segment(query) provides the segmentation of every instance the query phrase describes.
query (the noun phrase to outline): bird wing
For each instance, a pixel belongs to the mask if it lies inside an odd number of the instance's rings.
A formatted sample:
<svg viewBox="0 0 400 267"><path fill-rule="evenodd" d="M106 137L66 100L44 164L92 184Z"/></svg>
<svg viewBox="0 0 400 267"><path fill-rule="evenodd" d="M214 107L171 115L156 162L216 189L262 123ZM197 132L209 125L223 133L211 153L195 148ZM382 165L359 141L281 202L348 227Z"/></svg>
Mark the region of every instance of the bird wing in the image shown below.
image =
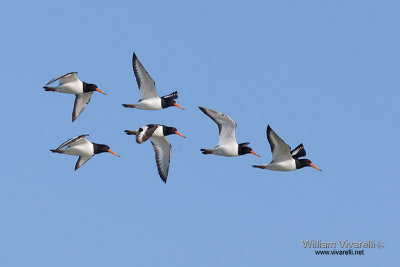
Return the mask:
<svg viewBox="0 0 400 267"><path fill-rule="evenodd" d="M76 76L77 72L71 72L64 75L60 76L56 78L54 78L45 85L48 85L58 80L60 80L59 83L60 85L66 83L74 81L79 80Z"/></svg>
<svg viewBox="0 0 400 267"><path fill-rule="evenodd" d="M285 143L271 128L268 124L267 131L267 138L270 145L271 150L272 154L272 161L276 162L288 160L292 159L292 157L290 151L290 146Z"/></svg>
<svg viewBox="0 0 400 267"><path fill-rule="evenodd" d="M153 134L156 129L157 129L158 125L152 124L148 124L150 125L143 126L140 128L136 134L136 142L140 144L148 140Z"/></svg>
<svg viewBox="0 0 400 267"><path fill-rule="evenodd" d="M154 80L153 80L138 59L135 53L134 52L132 60L132 64L137 83L139 88L140 94L140 99L143 100L151 98L157 98L158 96L156 89Z"/></svg>
<svg viewBox="0 0 400 267"><path fill-rule="evenodd" d="M154 148L156 161L159 174L164 183L168 182L167 181L168 174L169 170L171 153L171 145L168 141L164 136L160 137L153 137L151 138L151 142Z"/></svg>
<svg viewBox="0 0 400 267"><path fill-rule="evenodd" d="M74 122L83 111L86 107L87 105L90 101L93 94L93 91L89 92L83 93L80 94L77 94L75 99L73 112L72 115L72 122Z"/></svg>
<svg viewBox="0 0 400 267"><path fill-rule="evenodd" d="M303 144L298 145L295 149L294 149L290 152L293 158L298 159L298 158L306 156L306 150L304 148Z"/></svg>
<svg viewBox="0 0 400 267"><path fill-rule="evenodd" d="M76 161L75 170L77 170L79 168L84 164L90 159L94 156L80 156L77 162Z"/></svg>
<svg viewBox="0 0 400 267"><path fill-rule="evenodd" d="M217 123L219 130L219 141L218 145L220 145L230 143L235 143L237 144L235 136L236 123L228 116L219 112L209 109L203 107L199 107L201 111L211 118L215 123Z"/></svg>
<svg viewBox="0 0 400 267"><path fill-rule="evenodd" d="M74 146L82 144L86 142L90 142L85 138L89 135L87 134L83 135L81 135L70 139L65 142L59 146L56 150L59 150L67 146Z"/></svg>

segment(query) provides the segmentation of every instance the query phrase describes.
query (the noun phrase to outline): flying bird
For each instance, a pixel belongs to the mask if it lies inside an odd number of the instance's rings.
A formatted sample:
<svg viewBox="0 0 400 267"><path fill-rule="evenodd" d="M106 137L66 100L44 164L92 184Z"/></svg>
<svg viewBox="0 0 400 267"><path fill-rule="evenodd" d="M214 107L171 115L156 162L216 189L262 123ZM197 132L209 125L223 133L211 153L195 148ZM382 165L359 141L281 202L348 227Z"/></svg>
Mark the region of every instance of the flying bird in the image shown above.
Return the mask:
<svg viewBox="0 0 400 267"><path fill-rule="evenodd" d="M80 157L79 158L75 166L75 171L84 164L91 158L96 154L107 152L111 153L119 157L121 157L115 153L111 150L109 146L103 144L99 144L93 143L87 140L88 133L84 135L81 135L70 139L65 142L55 149L49 151L56 153L72 155L76 155Z"/></svg>
<svg viewBox="0 0 400 267"><path fill-rule="evenodd" d="M145 126L140 127L139 130L125 130L126 134L131 135L136 135L136 142L140 144L146 141L150 138L150 140L154 148L156 161L159 175L163 182L166 183L167 181L170 163L171 151L171 145L165 136L172 134L176 134L186 138L185 136L178 132L176 128L157 124L150 124Z"/></svg>
<svg viewBox="0 0 400 267"><path fill-rule="evenodd" d="M55 78L50 81L43 87L46 91L50 91L64 93L73 94L76 96L74 104L74 107L72 115L72 122L74 122L83 111L91 99L93 92L97 91L105 95L105 93L98 89L97 85L84 82L79 80L76 76L77 72L71 72L56 78ZM55 87L51 87L47 85L49 85L57 80L59 81L59 85Z"/></svg>
<svg viewBox="0 0 400 267"><path fill-rule="evenodd" d="M270 145L271 150L272 154L272 160L269 164L261 165L252 165L256 168L267 169L277 171L291 171L305 167L312 167L322 172L322 170L318 168L308 159L300 159L298 158L306 156L306 152L304 148L303 144L298 145L295 149L291 150L290 146L285 143L271 128L268 124L266 134L267 132L267 138Z"/></svg>
<svg viewBox="0 0 400 267"><path fill-rule="evenodd" d="M178 99L178 95L177 91L163 97L159 97L157 93L154 81L140 62L137 57L135 53L133 53L132 63L134 72L140 93L140 100L135 104L123 104L124 107L131 108L135 108L145 110L158 110L170 107L171 106L175 106L183 110L183 108L176 103L174 99Z"/></svg>
<svg viewBox="0 0 400 267"><path fill-rule="evenodd" d="M260 157L260 156L253 151L252 148L248 147L249 143L244 143L238 144L235 137L235 131L237 124L228 116L219 112L209 109L203 107L199 107L199 109L213 120L218 125L219 131L219 143L215 148L211 149L201 149L203 154L212 154L222 156L230 157L242 155L250 153Z"/></svg>

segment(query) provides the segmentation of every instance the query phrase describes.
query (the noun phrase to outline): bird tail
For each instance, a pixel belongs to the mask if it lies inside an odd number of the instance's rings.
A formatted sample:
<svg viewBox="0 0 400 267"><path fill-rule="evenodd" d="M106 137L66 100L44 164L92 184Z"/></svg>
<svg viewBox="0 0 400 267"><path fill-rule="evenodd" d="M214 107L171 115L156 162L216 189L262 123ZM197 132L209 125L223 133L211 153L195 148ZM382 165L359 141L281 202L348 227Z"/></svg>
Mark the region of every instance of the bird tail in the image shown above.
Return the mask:
<svg viewBox="0 0 400 267"><path fill-rule="evenodd" d="M252 167L256 168L265 169L267 168L263 165L252 165Z"/></svg>
<svg viewBox="0 0 400 267"><path fill-rule="evenodd" d="M45 91L56 91L56 89L57 88L53 87L44 86L43 89L44 87Z"/></svg>
<svg viewBox="0 0 400 267"><path fill-rule="evenodd" d="M123 107L130 108L135 108L135 104L122 104Z"/></svg>
<svg viewBox="0 0 400 267"><path fill-rule="evenodd" d="M212 150L208 149L200 149L202 152L202 154L212 154Z"/></svg>
<svg viewBox="0 0 400 267"><path fill-rule="evenodd" d="M125 133L128 135L136 135L138 131L136 130L125 130Z"/></svg>

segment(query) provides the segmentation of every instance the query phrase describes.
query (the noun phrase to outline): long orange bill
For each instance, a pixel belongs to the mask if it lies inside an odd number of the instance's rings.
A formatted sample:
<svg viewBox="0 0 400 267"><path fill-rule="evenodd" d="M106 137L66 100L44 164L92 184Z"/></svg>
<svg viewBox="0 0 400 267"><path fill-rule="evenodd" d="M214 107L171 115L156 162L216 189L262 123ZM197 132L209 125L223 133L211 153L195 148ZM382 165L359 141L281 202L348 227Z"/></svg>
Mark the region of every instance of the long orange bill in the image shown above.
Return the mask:
<svg viewBox="0 0 400 267"><path fill-rule="evenodd" d="M323 171L317 167L311 163L310 162L310 166L320 171Z"/></svg>
<svg viewBox="0 0 400 267"><path fill-rule="evenodd" d="M97 91L105 95L107 95L107 94L103 92L97 88L96 87L96 91Z"/></svg>
<svg viewBox="0 0 400 267"><path fill-rule="evenodd" d="M108 151L109 152L115 155L116 156L121 157L119 155L112 151L111 150L110 148Z"/></svg>
<svg viewBox="0 0 400 267"><path fill-rule="evenodd" d="M175 102L174 105L175 106L183 110L185 109L183 108L177 104Z"/></svg>
<svg viewBox="0 0 400 267"><path fill-rule="evenodd" d="M177 131L175 131L175 134L177 134L185 138L186 138L186 137Z"/></svg>
<svg viewBox="0 0 400 267"><path fill-rule="evenodd" d="M249 152L259 157L261 157L261 156L257 154L253 151Z"/></svg>

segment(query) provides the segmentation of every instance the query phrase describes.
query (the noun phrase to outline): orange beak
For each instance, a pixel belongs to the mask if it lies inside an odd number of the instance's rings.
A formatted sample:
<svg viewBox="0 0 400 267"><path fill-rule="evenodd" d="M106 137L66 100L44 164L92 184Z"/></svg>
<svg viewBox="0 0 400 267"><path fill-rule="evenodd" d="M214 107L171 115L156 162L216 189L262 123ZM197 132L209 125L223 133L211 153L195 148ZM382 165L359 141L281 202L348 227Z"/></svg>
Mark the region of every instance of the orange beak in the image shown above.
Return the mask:
<svg viewBox="0 0 400 267"><path fill-rule="evenodd" d="M259 157L261 157L261 156L257 154L253 151L249 152Z"/></svg>
<svg viewBox="0 0 400 267"><path fill-rule="evenodd" d="M111 150L110 148L108 151L109 152L115 155L116 156L121 157L119 155L112 151Z"/></svg>
<svg viewBox="0 0 400 267"><path fill-rule="evenodd" d="M175 106L183 110L185 109L183 108L177 104L175 102L174 105Z"/></svg>
<svg viewBox="0 0 400 267"><path fill-rule="evenodd" d="M185 138L186 138L186 137L177 131L175 131L175 134L179 135Z"/></svg>
<svg viewBox="0 0 400 267"><path fill-rule="evenodd" d="M317 167L311 163L310 162L310 166L320 171L323 171Z"/></svg>
<svg viewBox="0 0 400 267"><path fill-rule="evenodd" d="M107 94L103 92L97 88L96 87L96 91L97 91L105 95L107 95Z"/></svg>

